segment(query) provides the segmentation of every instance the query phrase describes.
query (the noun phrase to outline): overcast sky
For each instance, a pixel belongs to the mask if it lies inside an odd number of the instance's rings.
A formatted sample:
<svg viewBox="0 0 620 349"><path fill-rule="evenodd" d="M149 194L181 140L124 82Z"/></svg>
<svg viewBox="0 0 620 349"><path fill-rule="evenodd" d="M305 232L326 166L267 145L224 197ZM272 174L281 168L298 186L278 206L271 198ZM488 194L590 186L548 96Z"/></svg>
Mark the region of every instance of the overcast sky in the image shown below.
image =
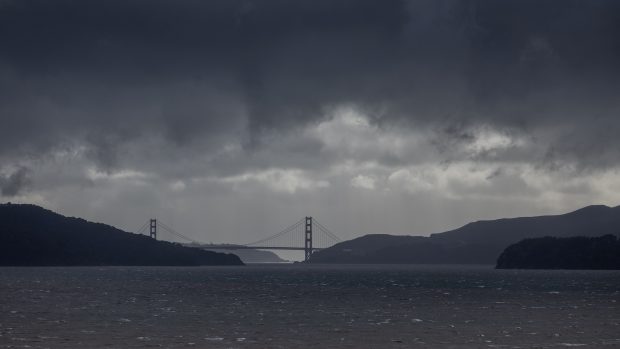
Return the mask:
<svg viewBox="0 0 620 349"><path fill-rule="evenodd" d="M326 0L238 1L111 0L97 1L0 0L0 200L33 203L59 212L134 230L151 216L200 241L241 243L259 239L311 214L345 240L368 233L428 235L481 219L560 213L591 204L620 205L620 0L451 1L447 0L403 1Z"/></svg>

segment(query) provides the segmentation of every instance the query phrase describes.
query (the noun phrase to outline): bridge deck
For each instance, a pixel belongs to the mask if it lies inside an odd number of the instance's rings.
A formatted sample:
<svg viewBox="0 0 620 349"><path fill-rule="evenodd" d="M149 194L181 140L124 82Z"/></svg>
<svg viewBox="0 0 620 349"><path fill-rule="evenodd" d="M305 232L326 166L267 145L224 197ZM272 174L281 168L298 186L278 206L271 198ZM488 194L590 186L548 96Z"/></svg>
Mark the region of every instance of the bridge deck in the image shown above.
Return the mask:
<svg viewBox="0 0 620 349"><path fill-rule="evenodd" d="M298 250L303 251L306 249L303 247L292 247L270 246L265 247L261 246L208 246L203 245L199 246L192 246L197 247L204 249L211 250L230 250L249 249L272 250ZM312 248L313 251L323 250L325 248Z"/></svg>

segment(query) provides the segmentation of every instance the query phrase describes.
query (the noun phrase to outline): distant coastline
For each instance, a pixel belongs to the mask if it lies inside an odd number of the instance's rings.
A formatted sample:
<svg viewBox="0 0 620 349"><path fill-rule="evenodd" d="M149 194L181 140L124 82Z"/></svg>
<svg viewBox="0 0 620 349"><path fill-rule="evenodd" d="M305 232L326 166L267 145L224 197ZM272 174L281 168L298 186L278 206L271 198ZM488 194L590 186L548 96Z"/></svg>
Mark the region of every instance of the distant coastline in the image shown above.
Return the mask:
<svg viewBox="0 0 620 349"><path fill-rule="evenodd" d="M498 268L522 268L619 269L620 243L614 235L620 225L620 208L599 205L586 207L563 215L516 218L474 222L454 230L425 237L372 234L339 243L331 247L314 253L310 258L309 263L392 264L479 264L494 265ZM250 263L283 263L282 259L269 251L238 250L244 257L234 254L209 251L209 245L194 246L155 240L147 236L125 232L105 224L89 222L79 218L66 217L34 205L0 204L0 265L62 266L67 265L149 265L157 266L208 265L242 265L244 261ZM589 236L574 238L582 233Z"/></svg>
<svg viewBox="0 0 620 349"><path fill-rule="evenodd" d="M231 249L230 252L236 255L245 263L289 263L289 261L283 259L273 252L265 250L251 249ZM189 243L182 245L189 247L197 248L209 251L218 252L222 252L222 249L217 249L223 247L234 247L239 245L229 244L205 244Z"/></svg>

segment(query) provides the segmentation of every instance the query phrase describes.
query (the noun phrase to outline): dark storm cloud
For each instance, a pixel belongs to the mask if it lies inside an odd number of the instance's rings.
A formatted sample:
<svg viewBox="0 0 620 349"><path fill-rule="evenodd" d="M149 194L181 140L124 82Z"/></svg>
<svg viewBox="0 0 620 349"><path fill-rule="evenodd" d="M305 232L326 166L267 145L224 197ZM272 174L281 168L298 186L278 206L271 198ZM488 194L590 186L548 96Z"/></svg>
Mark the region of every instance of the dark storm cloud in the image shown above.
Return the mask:
<svg viewBox="0 0 620 349"><path fill-rule="evenodd" d="M29 176L30 170L25 167L21 167L8 174L4 175L0 174L0 195L9 197L18 195L21 191L27 187L30 182Z"/></svg>
<svg viewBox="0 0 620 349"><path fill-rule="evenodd" d="M277 141L278 137L325 119L325 108L349 103L365 111L380 126L400 123L437 134L437 144L447 152L472 140L470 132L480 125L525 134L540 143L540 158L549 164L576 162L581 166L594 168L617 165L620 101L620 3L612 0L598 1L352 1L44 1L25 0L3 2L0 6L0 133L0 156L36 156L59 148L83 146L101 168L114 168L132 148L147 147L149 137L160 137L180 154L207 153L237 139L250 154ZM278 160L259 156L265 165Z"/></svg>

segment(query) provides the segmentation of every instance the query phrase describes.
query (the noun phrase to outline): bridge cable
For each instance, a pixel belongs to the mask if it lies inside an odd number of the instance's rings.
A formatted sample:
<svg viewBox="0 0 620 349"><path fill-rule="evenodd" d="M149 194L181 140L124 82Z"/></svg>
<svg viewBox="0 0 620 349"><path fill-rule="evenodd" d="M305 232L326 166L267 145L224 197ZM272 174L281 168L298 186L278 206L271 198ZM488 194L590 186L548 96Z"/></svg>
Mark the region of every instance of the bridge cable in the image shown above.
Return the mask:
<svg viewBox="0 0 620 349"><path fill-rule="evenodd" d="M201 243L180 233L172 228L171 228L162 222L160 221L158 221L158 225L160 226L167 232L183 239L191 242L197 244L201 244Z"/></svg>
<svg viewBox="0 0 620 349"><path fill-rule="evenodd" d="M146 221L139 229L134 232L137 234L142 234L143 232L149 224L149 221Z"/></svg>
<svg viewBox="0 0 620 349"><path fill-rule="evenodd" d="M277 238L282 236L286 234L299 227L299 225L303 223L304 219L302 219L278 233L268 237L251 243L245 244L245 246L257 245Z"/></svg>
<svg viewBox="0 0 620 349"><path fill-rule="evenodd" d="M303 219L288 227L282 231L278 233L263 239L253 242L254 243L244 244L247 246L253 245L257 245L266 242L271 241L284 235L292 231L300 226L303 221Z"/></svg>
<svg viewBox="0 0 620 349"><path fill-rule="evenodd" d="M341 242L342 240L336 235L331 231L328 229L315 219L313 223L324 233L328 236L333 240L337 242Z"/></svg>

